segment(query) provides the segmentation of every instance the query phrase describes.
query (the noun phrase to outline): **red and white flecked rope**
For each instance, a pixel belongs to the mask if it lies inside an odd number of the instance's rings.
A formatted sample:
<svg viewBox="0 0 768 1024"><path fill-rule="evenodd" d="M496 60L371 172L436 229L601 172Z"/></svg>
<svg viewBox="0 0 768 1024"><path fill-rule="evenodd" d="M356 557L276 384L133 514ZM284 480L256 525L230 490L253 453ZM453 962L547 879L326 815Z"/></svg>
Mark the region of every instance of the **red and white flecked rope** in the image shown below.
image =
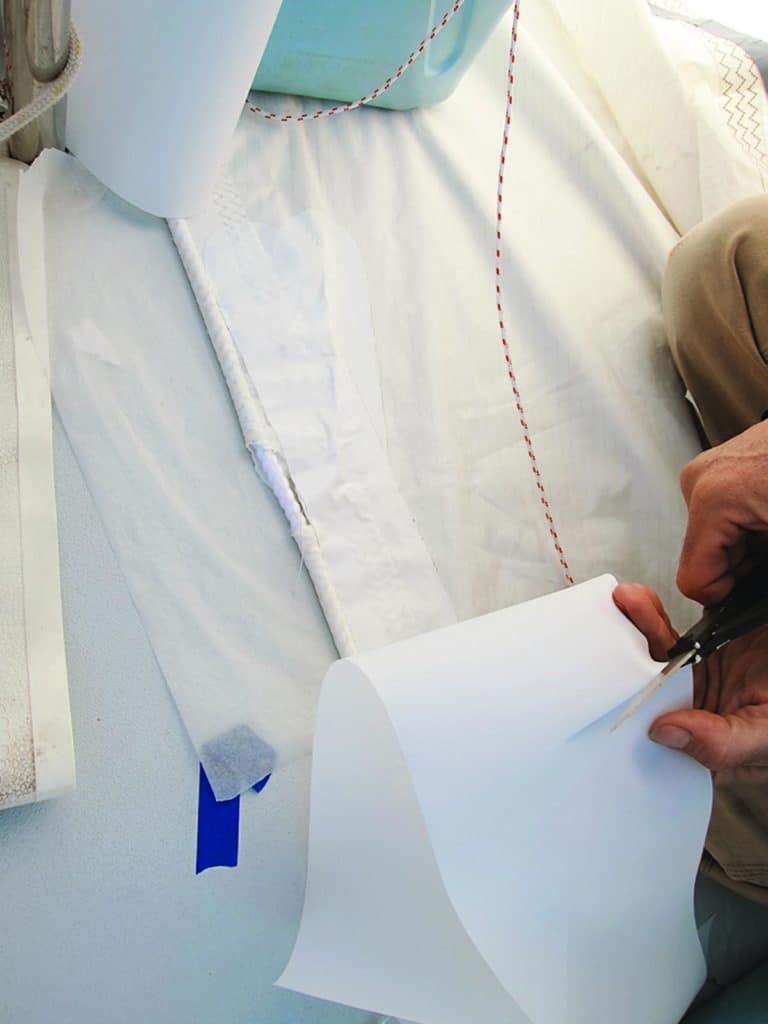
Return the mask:
<svg viewBox="0 0 768 1024"><path fill-rule="evenodd" d="M574 580L557 531L550 502L545 489L522 399L516 374L512 362L507 334L503 304L502 277L503 240L502 236L503 188L515 79L515 69L517 34L520 8L519 3L515 2L507 73L506 102L503 133L499 164L496 215L495 284L498 321L507 375L511 384L517 412L525 443L530 466L533 474L546 521L548 531L566 581L570 586Z"/></svg>
<svg viewBox="0 0 768 1024"><path fill-rule="evenodd" d="M422 55L427 47L448 24L464 4L464 0L455 0L451 8L445 12L440 20L424 38L401 65L382 83L361 99L312 112L303 113L298 115L269 112L255 105L248 104L248 109L268 120L299 123L322 118L353 110L372 102L394 85L411 65Z"/></svg>
<svg viewBox="0 0 768 1024"><path fill-rule="evenodd" d="M515 0L507 74L505 118L498 173L496 216L495 282L498 321L507 375L511 384L517 412L525 443L528 457L546 522L546 526L566 582L571 585L574 581L555 523L551 504L545 488L524 407L516 374L513 367L505 322L502 289L502 271L503 241L502 236L503 188L515 78L515 64L520 4ZM455 0L452 6L398 68L380 85L364 97L356 101L298 115L269 112L249 103L248 109L270 121L299 123L331 116L359 108L373 101L394 85L463 6L464 0Z"/></svg>

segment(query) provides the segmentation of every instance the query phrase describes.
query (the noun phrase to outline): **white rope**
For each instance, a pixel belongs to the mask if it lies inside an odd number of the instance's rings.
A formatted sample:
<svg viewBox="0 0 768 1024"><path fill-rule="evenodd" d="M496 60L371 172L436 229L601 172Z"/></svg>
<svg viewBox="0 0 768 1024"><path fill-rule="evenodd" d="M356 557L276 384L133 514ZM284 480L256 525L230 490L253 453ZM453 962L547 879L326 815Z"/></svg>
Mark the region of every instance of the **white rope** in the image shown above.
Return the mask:
<svg viewBox="0 0 768 1024"><path fill-rule="evenodd" d="M249 379L209 284L207 275L187 223L181 219L168 219L169 230L180 257L206 327L232 399L246 445L250 448L258 439L260 434L258 419L251 412L252 400L250 394Z"/></svg>
<svg viewBox="0 0 768 1024"><path fill-rule="evenodd" d="M60 75L54 80L45 85L33 100L0 123L0 143L5 141L39 117L61 100L75 80L81 69L83 60L82 45L74 23L70 21L70 33L68 59Z"/></svg>
<svg viewBox="0 0 768 1024"><path fill-rule="evenodd" d="M258 417L252 411L255 399L242 361L217 302L198 251L186 221L170 218L167 223L195 297L233 402L248 451L274 494L288 522L290 530L307 568L320 604L340 656L345 657L353 655L356 649L314 530L301 505L284 462L278 453L259 442Z"/></svg>
<svg viewBox="0 0 768 1024"><path fill-rule="evenodd" d="M339 601L329 576L327 566L315 532L296 496L290 477L280 456L270 449L250 446L250 454L256 461L287 519L289 527L314 586L321 607L340 657L350 657L356 653L356 647L348 627Z"/></svg>

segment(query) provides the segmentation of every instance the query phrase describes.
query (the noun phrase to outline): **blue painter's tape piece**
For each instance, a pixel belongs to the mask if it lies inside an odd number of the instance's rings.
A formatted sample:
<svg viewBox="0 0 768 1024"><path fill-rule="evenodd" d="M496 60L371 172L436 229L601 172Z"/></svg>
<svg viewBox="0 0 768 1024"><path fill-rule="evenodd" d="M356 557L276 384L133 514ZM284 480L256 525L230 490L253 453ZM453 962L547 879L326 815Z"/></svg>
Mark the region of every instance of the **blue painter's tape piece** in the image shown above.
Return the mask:
<svg viewBox="0 0 768 1024"><path fill-rule="evenodd" d="M271 773L255 783L252 788L256 793L260 793L265 787L271 778Z"/></svg>
<svg viewBox="0 0 768 1024"><path fill-rule="evenodd" d="M238 862L239 842L239 797L224 801L216 800L202 765L200 765L199 780L196 874L200 873L211 867L219 866L236 867ZM271 773L255 783L252 788L257 794L263 790L271 778Z"/></svg>
<svg viewBox="0 0 768 1024"><path fill-rule="evenodd" d="M219 866L236 867L238 862L240 797L217 802L202 766L200 765L199 780L196 874L200 873L211 867Z"/></svg>

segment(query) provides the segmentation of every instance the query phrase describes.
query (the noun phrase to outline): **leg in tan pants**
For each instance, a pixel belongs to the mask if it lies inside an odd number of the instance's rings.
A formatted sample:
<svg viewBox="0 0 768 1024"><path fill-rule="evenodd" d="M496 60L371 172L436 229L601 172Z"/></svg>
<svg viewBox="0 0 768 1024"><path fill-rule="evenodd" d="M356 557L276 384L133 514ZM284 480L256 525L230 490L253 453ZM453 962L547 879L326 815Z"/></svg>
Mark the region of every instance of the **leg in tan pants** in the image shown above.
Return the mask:
<svg viewBox="0 0 768 1024"><path fill-rule="evenodd" d="M690 231L672 251L663 285L663 308L671 349L677 368L698 408L704 431L711 445L719 444L758 422L768 410L768 195L739 202ZM702 868L708 875L748 898L768 904L768 767L748 767L717 773L714 807Z"/></svg>

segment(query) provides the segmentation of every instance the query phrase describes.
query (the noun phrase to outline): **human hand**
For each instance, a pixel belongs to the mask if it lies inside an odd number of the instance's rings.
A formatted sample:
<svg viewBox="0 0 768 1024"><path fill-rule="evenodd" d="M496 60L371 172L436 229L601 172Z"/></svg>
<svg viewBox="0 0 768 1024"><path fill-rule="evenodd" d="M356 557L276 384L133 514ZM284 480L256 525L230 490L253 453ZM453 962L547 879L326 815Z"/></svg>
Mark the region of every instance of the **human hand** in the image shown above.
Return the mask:
<svg viewBox="0 0 768 1024"><path fill-rule="evenodd" d="M729 592L736 578L750 567L755 539L761 536L768 540L768 422L761 422L721 445L703 452L684 468L681 475L681 486L688 509L688 522L677 574L677 584L682 593L704 605L718 604Z"/></svg>
<svg viewBox="0 0 768 1024"><path fill-rule="evenodd" d="M713 771L749 764L768 764L768 627L764 627L729 643L694 667L694 709L667 713L654 721L649 732L650 738L660 744L683 751ZM658 661L666 661L666 653L677 638L660 598L651 588L640 584L621 584L614 590L614 600L617 606L647 638L651 657Z"/></svg>

